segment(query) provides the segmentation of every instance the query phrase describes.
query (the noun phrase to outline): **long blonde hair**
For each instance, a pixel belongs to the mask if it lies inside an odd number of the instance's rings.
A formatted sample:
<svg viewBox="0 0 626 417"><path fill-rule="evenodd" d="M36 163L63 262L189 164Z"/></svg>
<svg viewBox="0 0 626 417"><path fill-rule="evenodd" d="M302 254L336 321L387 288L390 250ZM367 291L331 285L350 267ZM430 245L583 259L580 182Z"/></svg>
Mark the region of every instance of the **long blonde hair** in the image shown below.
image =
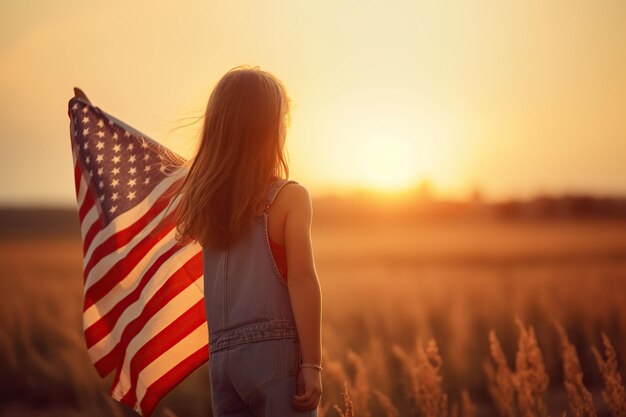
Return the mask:
<svg viewBox="0 0 626 417"><path fill-rule="evenodd" d="M209 98L195 156L182 164L188 172L176 191L176 198L181 197L174 214L176 225L176 240L181 244L193 240L204 246L219 249L226 248L247 232L254 217L262 214L266 192L272 181L289 177L289 168L284 148L290 117L291 102L284 86L274 75L257 67L237 66L228 71L215 86Z"/></svg>

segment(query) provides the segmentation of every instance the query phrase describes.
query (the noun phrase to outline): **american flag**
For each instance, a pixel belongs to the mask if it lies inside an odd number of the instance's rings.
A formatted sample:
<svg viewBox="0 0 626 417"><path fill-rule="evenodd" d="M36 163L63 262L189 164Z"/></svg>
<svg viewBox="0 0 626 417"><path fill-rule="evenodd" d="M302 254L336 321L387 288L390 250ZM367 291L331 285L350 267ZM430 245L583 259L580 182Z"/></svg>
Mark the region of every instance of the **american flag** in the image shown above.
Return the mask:
<svg viewBox="0 0 626 417"><path fill-rule="evenodd" d="M80 89L75 88L75 96L69 100L68 111L77 203L83 247L83 330L89 355L100 377L116 372L108 394L144 416L150 416L161 399L192 372L209 360L208 331L204 305L202 248L198 243L181 244L175 240L175 225L172 214L178 200L172 197L172 191L183 180L186 171L168 163L167 152L177 155L145 135L93 105Z"/></svg>

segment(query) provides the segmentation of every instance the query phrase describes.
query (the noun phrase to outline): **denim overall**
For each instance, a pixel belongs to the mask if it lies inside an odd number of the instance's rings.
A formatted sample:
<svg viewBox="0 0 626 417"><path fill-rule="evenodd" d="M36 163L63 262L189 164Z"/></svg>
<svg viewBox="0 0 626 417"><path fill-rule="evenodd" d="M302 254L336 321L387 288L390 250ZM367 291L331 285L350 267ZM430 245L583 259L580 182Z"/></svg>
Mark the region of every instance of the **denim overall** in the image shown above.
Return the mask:
<svg viewBox="0 0 626 417"><path fill-rule="evenodd" d="M302 411L295 408L292 403L292 396L297 394L297 378L301 361L300 344L286 281L282 278L272 255L267 230L268 210L276 195L285 184L297 181L278 179L271 186L266 196L266 207L263 215L253 219L250 233L223 251L203 247L205 305L209 332L209 370L213 416L250 417L283 417L298 416L317 417L317 410Z"/></svg>

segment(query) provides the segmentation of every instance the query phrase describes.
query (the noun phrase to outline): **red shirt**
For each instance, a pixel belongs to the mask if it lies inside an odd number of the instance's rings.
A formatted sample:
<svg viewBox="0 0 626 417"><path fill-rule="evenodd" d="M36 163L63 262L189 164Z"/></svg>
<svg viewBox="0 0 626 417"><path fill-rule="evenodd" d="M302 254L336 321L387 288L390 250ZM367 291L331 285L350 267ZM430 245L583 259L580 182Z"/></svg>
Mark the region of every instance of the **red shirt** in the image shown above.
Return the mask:
<svg viewBox="0 0 626 417"><path fill-rule="evenodd" d="M270 246L274 260L281 274L285 281L287 281L287 266L286 251L286 247L275 242L271 239L269 239Z"/></svg>

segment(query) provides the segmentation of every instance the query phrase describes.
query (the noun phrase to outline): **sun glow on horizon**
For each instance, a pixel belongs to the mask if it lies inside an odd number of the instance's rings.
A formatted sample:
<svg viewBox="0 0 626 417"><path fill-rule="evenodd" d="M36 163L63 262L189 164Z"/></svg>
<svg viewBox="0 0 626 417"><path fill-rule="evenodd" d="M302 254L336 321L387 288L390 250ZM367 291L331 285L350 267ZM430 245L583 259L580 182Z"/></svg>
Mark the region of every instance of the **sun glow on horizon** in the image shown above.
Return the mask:
<svg viewBox="0 0 626 417"><path fill-rule="evenodd" d="M394 136L386 136L375 137L364 137L354 151L354 169L360 171L358 175L364 185L370 188L397 191L413 186L417 178L417 154L414 146L409 140Z"/></svg>
<svg viewBox="0 0 626 417"><path fill-rule="evenodd" d="M459 166L459 155L461 149L456 140L457 134L450 119L459 121L455 115L439 111L435 107L418 103L419 99L400 90L382 90L377 86L365 86L358 91L347 90L333 102L333 106L326 115L325 123L319 125L316 134L333 144L324 150L324 159L331 159L324 172L316 171L317 176L326 176L323 182L335 184L340 189L358 189L387 194L410 192L426 179L448 186L463 183L464 179ZM316 154L308 157L316 159Z"/></svg>

